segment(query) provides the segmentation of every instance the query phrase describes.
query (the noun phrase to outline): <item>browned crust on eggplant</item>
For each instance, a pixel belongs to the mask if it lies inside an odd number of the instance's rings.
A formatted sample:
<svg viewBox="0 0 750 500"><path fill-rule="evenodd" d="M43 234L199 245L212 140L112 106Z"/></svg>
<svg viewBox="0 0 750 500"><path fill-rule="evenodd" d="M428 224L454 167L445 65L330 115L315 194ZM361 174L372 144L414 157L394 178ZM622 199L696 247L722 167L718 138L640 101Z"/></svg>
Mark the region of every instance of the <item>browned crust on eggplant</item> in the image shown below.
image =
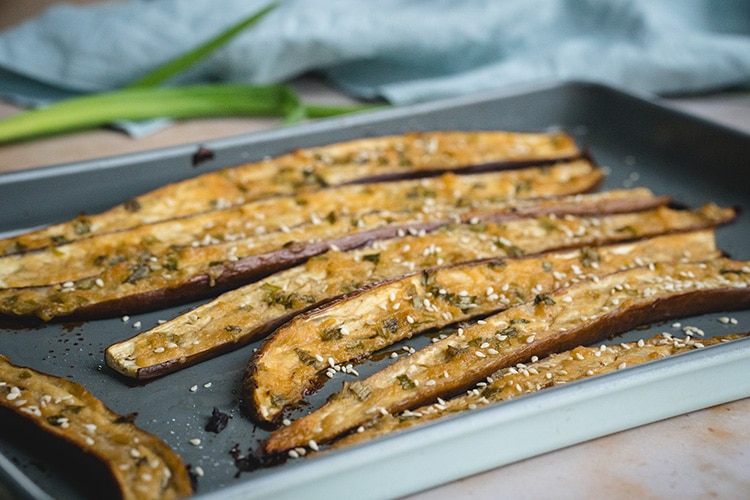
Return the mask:
<svg viewBox="0 0 750 500"><path fill-rule="evenodd" d="M282 156L202 175L166 186L136 197L100 214L80 216L72 220L0 241L0 255L14 254L89 237L93 235L133 228L142 225L212 211L223 206L234 206L269 197L352 183L365 183L423 177L449 172L465 173L526 167L535 164L579 158L581 154L571 137L562 133L542 134L528 134L497 131L483 132L444 132L408 133L404 135L362 139L320 147L298 150Z"/></svg>
<svg viewBox="0 0 750 500"><path fill-rule="evenodd" d="M190 496L193 491L189 473L181 458L165 443L155 436L137 427L130 418L116 414L78 383L11 364L4 356L0 356L0 415L7 421L36 431L45 439L66 445L60 449L76 451L95 460L106 469L120 497L124 499L172 499ZM65 462L79 455L57 457L57 460Z"/></svg>
<svg viewBox="0 0 750 500"><path fill-rule="evenodd" d="M431 404L396 414L383 415L332 443L332 449L338 449L413 427L454 414L464 412L564 384L593 377L671 356L746 337L749 334L731 334L696 340L689 336L680 338L667 334L660 334L648 339L631 342L590 347L578 346L571 350L549 356L540 360L534 357L530 363L522 363L499 370L462 395L446 400L440 399Z"/></svg>
<svg viewBox="0 0 750 500"><path fill-rule="evenodd" d="M501 311L584 279L592 279L624 269L661 261L702 260L718 257L712 230L663 236L628 243L551 253L519 259L493 259L431 269L363 288L335 302L296 317L279 329L253 356L243 382L243 399L248 415L258 423L267 425L279 419L287 407L297 405L304 396L315 388L323 373L331 368L331 364L343 366L414 335Z"/></svg>
<svg viewBox="0 0 750 500"><path fill-rule="evenodd" d="M692 231L727 222L733 218L735 211L710 205L689 211L678 211L665 207L631 213L607 215L607 205L595 203L602 210L595 218L553 214L507 220L501 223L452 224L429 233L406 234L402 237L379 241L366 247L348 252L327 252L298 266L226 293L211 302L126 340L108 347L105 358L109 366L125 376L140 379L161 376L237 348L265 335L299 313L366 285L432 267L492 257L518 257L553 250L631 240L677 231ZM587 203L580 199L579 209Z"/></svg>
<svg viewBox="0 0 750 500"><path fill-rule="evenodd" d="M404 358L366 379L348 384L319 409L272 433L264 446L267 453L282 453L299 446L306 446L312 441L324 443L372 419L378 412L389 413L412 409L441 397L450 397L470 388L499 369L551 353L597 342L641 325L681 316L747 308L750 304L750 264L724 259L698 263L660 263L647 267L631 269L561 289L551 294L541 294L532 302L507 310L461 330Z"/></svg>
<svg viewBox="0 0 750 500"><path fill-rule="evenodd" d="M46 320L55 316L75 313L80 317L96 317L154 309L167 305L210 296L297 264L334 246L343 249L351 249L373 240L391 237L407 230L433 229L459 219L512 213L515 207L525 205L527 210L554 209L550 199L534 200L534 196L555 193L567 195L593 189L601 180L601 172L581 164L583 170L552 167L519 171L503 178L507 180L525 178L539 186L540 192L518 192L512 202L506 199L462 207L434 207L418 212L376 212L353 217L336 217L330 221L305 224L240 240L207 243L175 248L160 240L156 243L163 250L158 252L151 238L145 238L139 243L119 247L120 235L107 235L66 245L49 255L30 254L0 258L5 289L0 291L0 312L11 315L36 315ZM66 301L55 297L81 289L106 289L107 296L91 301L85 299L85 294L75 295L75 301L66 308L60 304ZM57 283L32 286L40 274L51 276ZM484 186L480 176L465 186L471 191L473 186ZM455 179L445 177L441 180L449 188ZM25 289L29 297L19 300ZM31 279L24 289L18 286Z"/></svg>

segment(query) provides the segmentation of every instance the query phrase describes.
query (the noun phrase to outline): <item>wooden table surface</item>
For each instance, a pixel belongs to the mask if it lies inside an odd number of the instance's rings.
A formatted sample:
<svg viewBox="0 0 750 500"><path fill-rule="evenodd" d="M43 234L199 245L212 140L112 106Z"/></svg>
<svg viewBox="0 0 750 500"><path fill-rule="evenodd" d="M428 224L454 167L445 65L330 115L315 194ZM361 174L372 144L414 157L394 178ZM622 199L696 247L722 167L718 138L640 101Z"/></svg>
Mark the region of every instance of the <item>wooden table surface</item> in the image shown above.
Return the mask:
<svg viewBox="0 0 750 500"><path fill-rule="evenodd" d="M503 467L415 495L415 499L470 498L664 498L750 498L750 398L673 418L591 441ZM211 139L245 134L278 127L278 120L233 118L184 121L144 138L134 139L112 130L97 130L59 136L22 143L0 146L0 172L5 172L135 152L183 144L198 144ZM750 93L724 93L717 95L672 99L665 102L684 110L750 133ZM342 103L351 101L316 81L303 80L295 83L305 99L311 102ZM47 2L42 0L29 3L14 15L29 16ZM7 6L18 2L0 2L0 28L9 25ZM0 102L0 118L19 111L15 107Z"/></svg>

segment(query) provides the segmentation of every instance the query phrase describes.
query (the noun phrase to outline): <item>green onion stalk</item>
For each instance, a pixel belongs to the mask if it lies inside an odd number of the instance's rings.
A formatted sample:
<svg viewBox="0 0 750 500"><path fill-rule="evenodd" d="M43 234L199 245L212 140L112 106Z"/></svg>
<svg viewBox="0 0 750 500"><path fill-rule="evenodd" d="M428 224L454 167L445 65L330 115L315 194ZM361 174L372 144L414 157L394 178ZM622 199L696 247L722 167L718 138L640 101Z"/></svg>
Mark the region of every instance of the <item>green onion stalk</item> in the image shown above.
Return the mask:
<svg viewBox="0 0 750 500"><path fill-rule="evenodd" d="M19 141L55 134L104 126L119 120L145 120L164 117L178 119L225 116L281 117L288 123L307 118L318 118L371 109L373 105L334 106L303 105L294 89L284 84L263 86L235 84L207 84L177 87L133 88L67 99L43 108L27 111L0 121L0 143Z"/></svg>
<svg viewBox="0 0 750 500"><path fill-rule="evenodd" d="M281 117L285 123L293 123L308 118L319 118L372 109L374 105L330 106L305 105L291 86L283 84L263 85L227 84L212 84L166 87L157 86L196 63L231 40L238 34L256 23L278 5L272 3L197 47L160 67L122 89L67 99L46 107L23 112L0 121L0 144L21 141L49 135L100 127L121 120L145 120L159 118L181 119L228 116Z"/></svg>

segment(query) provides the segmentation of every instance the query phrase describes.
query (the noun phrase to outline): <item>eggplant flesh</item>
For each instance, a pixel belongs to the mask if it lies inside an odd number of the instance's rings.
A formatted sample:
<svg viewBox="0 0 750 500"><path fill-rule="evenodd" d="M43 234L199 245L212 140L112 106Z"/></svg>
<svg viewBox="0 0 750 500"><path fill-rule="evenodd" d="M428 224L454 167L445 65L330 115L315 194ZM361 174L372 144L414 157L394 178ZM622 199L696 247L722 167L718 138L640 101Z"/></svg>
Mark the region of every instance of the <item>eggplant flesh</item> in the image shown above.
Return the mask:
<svg viewBox="0 0 750 500"><path fill-rule="evenodd" d="M547 293L538 294L531 302L512 308L460 329L456 333L423 348L365 379L349 383L317 410L271 433L264 446L267 453L278 454L312 442L325 443L383 414L412 410L439 397L448 398L470 388L499 369L555 352L598 342L641 325L682 316L729 310L746 309L750 304L750 263L719 258L703 262L681 263L663 262L618 272Z"/></svg>

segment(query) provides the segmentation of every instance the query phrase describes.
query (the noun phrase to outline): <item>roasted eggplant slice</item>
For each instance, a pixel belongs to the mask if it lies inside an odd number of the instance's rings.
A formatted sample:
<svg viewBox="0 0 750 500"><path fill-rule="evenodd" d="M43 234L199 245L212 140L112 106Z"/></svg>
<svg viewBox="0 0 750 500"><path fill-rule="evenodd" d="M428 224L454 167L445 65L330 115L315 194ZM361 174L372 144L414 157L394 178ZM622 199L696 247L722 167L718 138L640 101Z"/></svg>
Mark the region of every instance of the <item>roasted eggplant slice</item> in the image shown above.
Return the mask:
<svg viewBox="0 0 750 500"><path fill-rule="evenodd" d="M289 195L302 191L351 183L367 183L379 180L422 177L448 172L467 172L515 168L552 161L573 159L582 156L572 138L562 133L530 134L488 131L484 132L425 132L358 140L301 150L275 158L206 174L167 186L137 197L98 215L82 215L73 220L0 241L0 255L14 254L107 233L243 204L270 196Z"/></svg>
<svg viewBox="0 0 750 500"><path fill-rule="evenodd" d="M0 415L6 423L31 429L48 439L68 445L65 449L93 458L107 470L122 499L172 499L190 496L192 492L191 480L187 469L181 458L165 443L155 436L137 427L130 418L116 414L79 384L31 369L14 365L4 356L0 356ZM57 457L58 462L77 459L79 455Z"/></svg>
<svg viewBox="0 0 750 500"><path fill-rule="evenodd" d="M585 217L557 214L511 219L501 223L452 224L430 233L407 234L401 238L380 241L364 248L347 252L329 251L289 270L274 274L262 280L225 293L213 301L124 341L110 346L106 351L107 365L126 376L143 380L160 376L242 346L265 335L298 313L364 286L432 267L493 257L518 257L551 250L632 240L666 233L707 228L732 220L735 211L710 205L694 210L677 211L666 207L630 213L607 215L608 206L598 202L600 216ZM588 196L579 199L579 210L594 197Z"/></svg>
<svg viewBox="0 0 750 500"><path fill-rule="evenodd" d="M412 410L439 397L450 397L470 388L499 369L527 361L532 357L594 343L643 324L681 316L747 308L750 304L750 264L721 258L700 263L658 263L618 272L579 283L552 293L539 293L530 301L457 330L455 334L426 347L363 380L344 384L343 389L317 410L273 432L265 443L266 452L276 454L313 442L324 443L383 414Z"/></svg>
<svg viewBox="0 0 750 500"><path fill-rule="evenodd" d="M0 257L0 285L6 289L0 303L1 312L19 315L34 313L45 319L54 315L51 311L24 311L23 305L30 303L14 296L12 289L49 287L60 293L70 293L71 289L96 287L109 289L128 305L164 306L160 301L183 301L213 294L296 264L333 246L351 248L375 239L386 237L406 228L434 227L473 212L507 211L516 200L579 193L593 189L601 180L601 172L587 161L468 176L447 175L429 179L400 182L390 193L403 205L401 198L414 198L409 210L393 211L361 202L375 197L387 204L392 202L371 192L377 185L354 186L353 198L332 191L317 201L327 203L325 198L338 198L338 211L318 214L313 203L294 204L301 222L291 228L281 224L273 231L259 230L259 220L264 220L268 213L278 214L277 202L287 211L290 198L258 202L267 210L252 210L247 206L231 210L231 214L220 212L140 227L132 230L102 235L44 250ZM356 210L347 208L349 203L362 208ZM141 295L137 300L127 300L134 295ZM217 283L221 288L210 290Z"/></svg>
<svg viewBox="0 0 750 500"><path fill-rule="evenodd" d="M642 240L632 243L578 249L519 259L493 259L428 270L368 287L330 305L296 317L278 330L254 356L244 382L244 400L249 413L255 421L266 424L278 418L288 406L297 405L307 393L314 389L326 371L337 365L343 366L416 334L491 314L526 302L583 279L593 279L622 269L660 261L703 260L718 257L712 232L708 230L698 233L685 233Z"/></svg>
<svg viewBox="0 0 750 500"><path fill-rule="evenodd" d="M549 356L540 360L533 358L531 362L501 369L462 395L448 400L439 399L432 403L419 408L392 415L385 415L333 442L332 448L340 448L421 424L453 414L476 409L496 402L508 400L526 394L606 373L744 337L748 334L718 336L697 340L689 336L680 338L664 333L646 340L593 347L579 346L571 350Z"/></svg>

